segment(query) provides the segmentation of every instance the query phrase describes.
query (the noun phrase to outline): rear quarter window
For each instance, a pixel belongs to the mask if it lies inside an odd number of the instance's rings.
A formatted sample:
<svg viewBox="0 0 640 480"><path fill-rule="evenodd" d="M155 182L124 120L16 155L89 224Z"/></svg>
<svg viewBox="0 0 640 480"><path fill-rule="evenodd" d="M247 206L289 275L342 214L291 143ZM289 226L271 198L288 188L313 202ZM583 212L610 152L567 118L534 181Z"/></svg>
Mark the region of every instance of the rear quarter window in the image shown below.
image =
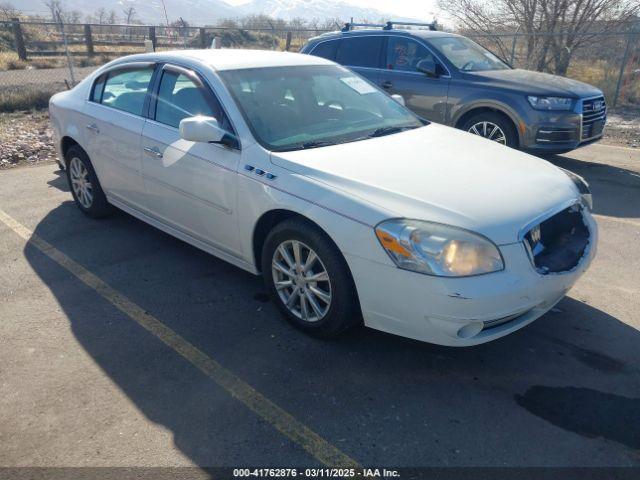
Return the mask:
<svg viewBox="0 0 640 480"><path fill-rule="evenodd" d="M335 61L338 43L337 39L332 41L325 41L318 44L312 49L311 54L315 56L321 57L330 60Z"/></svg>

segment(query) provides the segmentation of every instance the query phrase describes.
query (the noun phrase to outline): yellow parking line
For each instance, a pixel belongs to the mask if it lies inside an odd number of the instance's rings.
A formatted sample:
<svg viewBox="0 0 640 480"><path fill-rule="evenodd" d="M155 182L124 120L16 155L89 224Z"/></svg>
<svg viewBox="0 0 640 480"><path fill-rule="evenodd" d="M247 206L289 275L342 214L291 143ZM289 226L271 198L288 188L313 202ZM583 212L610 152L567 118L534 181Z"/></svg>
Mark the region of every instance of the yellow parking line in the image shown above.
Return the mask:
<svg viewBox="0 0 640 480"><path fill-rule="evenodd" d="M620 223L637 227L640 227L640 221L631 219L621 218L603 215L597 214L592 215L598 219L601 219L618 223Z"/></svg>
<svg viewBox="0 0 640 480"><path fill-rule="evenodd" d="M54 247L0 209L0 221L29 243L96 292L187 360L226 391L291 440L299 445L325 465L359 468L358 463L250 386L147 312L85 268Z"/></svg>

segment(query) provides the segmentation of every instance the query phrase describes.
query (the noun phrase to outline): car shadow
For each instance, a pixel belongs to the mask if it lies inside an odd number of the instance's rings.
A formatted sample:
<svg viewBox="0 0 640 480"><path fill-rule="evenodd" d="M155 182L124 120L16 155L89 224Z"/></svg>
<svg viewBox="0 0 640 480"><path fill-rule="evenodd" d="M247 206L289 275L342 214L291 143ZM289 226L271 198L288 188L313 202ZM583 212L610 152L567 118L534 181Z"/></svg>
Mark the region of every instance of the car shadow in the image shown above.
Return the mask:
<svg viewBox="0 0 640 480"><path fill-rule="evenodd" d="M68 201L51 211L35 228L35 234L96 275L353 458L367 465L561 465L628 462L628 448L638 448L639 418L640 332L603 311L567 296L556 309L521 331L494 342L467 349L446 348L404 339L360 327L331 342L306 337L283 321L265 294L260 279L218 260L121 212L101 221L87 219ZM310 465L319 463L248 410L172 350L50 260L30 243L23 251L32 268L51 291L61 307L79 344L149 420L171 430L176 448L199 466ZM608 442L593 443L595 437Z"/></svg>
<svg viewBox="0 0 640 480"><path fill-rule="evenodd" d="M640 211L638 207L640 203L640 173L607 164L574 159L564 155L547 155L542 158L560 167L576 173L584 178L589 184L594 198L594 213L602 215L623 218L640 218Z"/></svg>
<svg viewBox="0 0 640 480"><path fill-rule="evenodd" d="M56 177L46 183L50 186L64 192L70 192L70 190L65 171L59 168L53 172Z"/></svg>

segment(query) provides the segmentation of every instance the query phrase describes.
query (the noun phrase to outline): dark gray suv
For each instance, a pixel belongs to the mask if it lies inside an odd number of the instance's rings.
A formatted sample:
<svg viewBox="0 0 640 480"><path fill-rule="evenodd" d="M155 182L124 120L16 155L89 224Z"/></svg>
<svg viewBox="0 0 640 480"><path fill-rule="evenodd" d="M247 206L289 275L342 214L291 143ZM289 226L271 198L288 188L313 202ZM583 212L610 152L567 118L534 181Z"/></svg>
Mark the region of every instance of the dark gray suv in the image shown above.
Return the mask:
<svg viewBox="0 0 640 480"><path fill-rule="evenodd" d="M604 96L600 90L588 84L558 76L513 68L493 54L466 37L441 31L396 29L389 23L382 28L353 30L348 23L342 31L327 33L311 39L300 52L323 57L346 66L392 94L401 94L407 107L426 119L466 130L512 147L544 153L557 153L569 151L601 138L606 120L606 108Z"/></svg>

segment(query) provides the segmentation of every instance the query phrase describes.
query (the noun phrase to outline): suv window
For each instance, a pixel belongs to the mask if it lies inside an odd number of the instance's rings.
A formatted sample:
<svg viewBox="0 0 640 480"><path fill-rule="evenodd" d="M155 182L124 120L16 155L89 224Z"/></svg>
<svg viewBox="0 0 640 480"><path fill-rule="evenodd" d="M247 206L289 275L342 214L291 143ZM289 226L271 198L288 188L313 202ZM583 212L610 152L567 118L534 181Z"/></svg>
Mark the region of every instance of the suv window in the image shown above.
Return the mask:
<svg viewBox="0 0 640 480"><path fill-rule="evenodd" d="M359 67L380 68L380 57L383 41L383 36L362 36L364 37L347 38L343 38L338 47L336 58L336 62L348 66Z"/></svg>
<svg viewBox="0 0 640 480"><path fill-rule="evenodd" d="M418 62L424 59L430 59L435 61L434 56L422 45L412 39L400 37L389 37L387 47L386 68L399 71L408 71L413 72L417 71L416 66Z"/></svg>
<svg viewBox="0 0 640 480"><path fill-rule="evenodd" d="M153 66L143 68L112 71L108 73L103 88L100 79L95 84L92 100L111 107L137 115L142 115L145 98L153 72ZM100 94L100 99L97 98L97 94Z"/></svg>
<svg viewBox="0 0 640 480"><path fill-rule="evenodd" d="M311 55L317 56L328 59L334 61L336 56L336 52L338 44L338 40L333 40L331 41L327 41L317 44L315 48L312 50Z"/></svg>

